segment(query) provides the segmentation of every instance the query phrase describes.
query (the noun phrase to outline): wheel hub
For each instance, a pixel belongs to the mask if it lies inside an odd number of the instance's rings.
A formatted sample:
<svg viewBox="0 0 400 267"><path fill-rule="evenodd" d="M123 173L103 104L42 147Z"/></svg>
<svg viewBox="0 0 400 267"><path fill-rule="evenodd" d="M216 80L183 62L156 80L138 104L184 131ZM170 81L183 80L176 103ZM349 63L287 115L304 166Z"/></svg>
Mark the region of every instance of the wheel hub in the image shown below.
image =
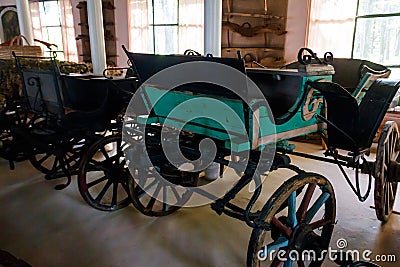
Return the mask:
<svg viewBox="0 0 400 267"><path fill-rule="evenodd" d="M289 248L290 250L294 250L301 251L306 249L318 247L318 244L314 243L316 242L316 235L313 231L313 229L307 224L304 223L297 225L293 231L292 234L289 239Z"/></svg>

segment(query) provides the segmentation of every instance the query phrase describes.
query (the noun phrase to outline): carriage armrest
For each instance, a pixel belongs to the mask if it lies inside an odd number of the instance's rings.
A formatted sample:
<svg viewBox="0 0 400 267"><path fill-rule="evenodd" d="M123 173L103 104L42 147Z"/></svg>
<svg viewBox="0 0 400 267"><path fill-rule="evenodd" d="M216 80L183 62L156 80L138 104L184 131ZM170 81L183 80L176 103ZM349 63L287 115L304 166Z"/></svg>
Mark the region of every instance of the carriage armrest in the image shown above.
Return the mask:
<svg viewBox="0 0 400 267"><path fill-rule="evenodd" d="M358 138L360 145L365 147L369 147L372 143L380 124L382 121L388 109L390 104L396 93L400 87L400 81L396 81L385 79L379 79L374 82L366 93L360 105L359 134Z"/></svg>
<svg viewBox="0 0 400 267"><path fill-rule="evenodd" d="M363 65L361 69L361 77L359 82L357 86L352 94L356 99L359 104L362 100L365 94L371 86L377 79L382 78L387 78L391 75L391 70L389 69L382 70L378 71L371 68L366 65Z"/></svg>
<svg viewBox="0 0 400 267"><path fill-rule="evenodd" d="M357 149L354 144L354 140L356 140L359 115L359 108L356 99L345 89L338 84L331 82L314 82L308 81L306 84L317 90L323 95L327 103L327 116L328 126L329 146L353 151L353 150Z"/></svg>

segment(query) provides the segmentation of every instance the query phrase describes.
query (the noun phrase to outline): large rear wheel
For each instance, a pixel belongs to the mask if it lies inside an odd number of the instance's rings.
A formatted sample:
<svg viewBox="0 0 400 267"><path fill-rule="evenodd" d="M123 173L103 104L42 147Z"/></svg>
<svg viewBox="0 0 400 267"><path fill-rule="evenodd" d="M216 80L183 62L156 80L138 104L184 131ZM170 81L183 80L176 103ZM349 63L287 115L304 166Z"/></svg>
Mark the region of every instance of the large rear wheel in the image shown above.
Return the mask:
<svg viewBox="0 0 400 267"><path fill-rule="evenodd" d="M266 228L254 228L251 235L248 248L247 261L247 267L262 266L298 266L321 266L324 257L323 250L328 249L329 244L332 234L335 221L335 197L333 189L329 181L321 175L309 173L303 173L295 176L286 181L271 197L263 208L256 222ZM307 255L311 255L310 259Z"/></svg>
<svg viewBox="0 0 400 267"><path fill-rule="evenodd" d="M92 145L84 156L79 169L78 180L79 191L85 201L91 206L99 210L106 211L114 211L126 207L130 202L128 191L128 182L130 175L129 170L125 167L127 165L124 154L124 150L128 146L123 143L120 135L115 136L109 136L102 139Z"/></svg>
<svg viewBox="0 0 400 267"><path fill-rule="evenodd" d="M396 177L390 177L389 172L391 165L400 163L400 148L399 131L396 123L392 121L388 121L384 126L378 142L375 167L375 183L374 198L376 214L378 219L383 222L387 222L392 213L397 191L397 187L398 185Z"/></svg>

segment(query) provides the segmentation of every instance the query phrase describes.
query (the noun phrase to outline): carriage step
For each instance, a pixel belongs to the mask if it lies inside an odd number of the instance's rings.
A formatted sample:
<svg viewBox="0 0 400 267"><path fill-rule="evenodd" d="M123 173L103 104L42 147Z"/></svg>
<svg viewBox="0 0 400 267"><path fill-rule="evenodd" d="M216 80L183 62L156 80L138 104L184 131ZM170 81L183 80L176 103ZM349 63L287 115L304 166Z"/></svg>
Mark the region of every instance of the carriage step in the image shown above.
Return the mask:
<svg viewBox="0 0 400 267"><path fill-rule="evenodd" d="M387 180L390 182L400 182L400 163L396 161L391 160L388 167L388 173Z"/></svg>

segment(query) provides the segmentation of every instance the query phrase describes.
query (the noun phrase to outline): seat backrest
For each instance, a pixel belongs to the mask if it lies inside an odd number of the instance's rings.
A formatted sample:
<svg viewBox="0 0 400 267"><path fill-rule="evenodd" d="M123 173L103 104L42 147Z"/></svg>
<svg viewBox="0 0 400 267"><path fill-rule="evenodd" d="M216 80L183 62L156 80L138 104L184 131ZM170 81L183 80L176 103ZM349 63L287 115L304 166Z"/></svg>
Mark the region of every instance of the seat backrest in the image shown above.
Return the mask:
<svg viewBox="0 0 400 267"><path fill-rule="evenodd" d="M160 55L136 53L128 52L124 46L123 48L132 64L138 77L139 85L144 82L155 74L169 67L183 63L199 61L220 63L233 68L243 73L246 73L244 62L240 59L230 58L206 57L185 55ZM208 83L196 82L196 83L180 86L174 90L185 91L190 91L196 93L200 93L225 96L231 98L238 98L238 96L229 90L220 86ZM247 92L247 87L242 89ZM216 74L210 73L211 76Z"/></svg>
<svg viewBox="0 0 400 267"><path fill-rule="evenodd" d="M335 58L330 64L334 67L335 73L332 77L332 81L340 85L351 93L352 93L358 88L362 87L364 82L363 79L365 73L371 72L382 72L379 75L383 72L389 71L387 67L367 60L356 59L346 58ZM283 68L288 69L298 69L301 64L298 62L293 62L284 66ZM366 66L367 68L363 67Z"/></svg>
<svg viewBox="0 0 400 267"><path fill-rule="evenodd" d="M86 111L92 111L97 109L101 107L107 99L108 95L107 83L104 80L106 79L95 79L100 77L94 77L90 75L78 76L62 75L61 77L63 84L62 88L62 93L64 106L68 108L73 110Z"/></svg>
<svg viewBox="0 0 400 267"><path fill-rule="evenodd" d="M60 81L58 73L52 67L48 70L44 70L26 69L22 67L18 69L21 76L22 82L23 93L27 101L28 107L32 113L40 113L47 116L51 116L61 118L64 116L64 109L60 92Z"/></svg>
<svg viewBox="0 0 400 267"><path fill-rule="evenodd" d="M290 116L286 116L288 112L294 111L293 114L299 109L297 104L295 108L296 101L300 105L302 105L301 101L297 101L299 97L301 86L301 81L302 77L293 75L273 75L275 74L259 71L254 71L250 69L247 69L247 74L250 79L259 87L265 98L267 100L273 114L275 123L278 124L282 124L292 117Z"/></svg>
<svg viewBox="0 0 400 267"><path fill-rule="evenodd" d="M385 66L365 60L358 59L344 58L335 58L333 62L329 63L335 68L335 73L332 78L332 81L339 84L351 93L353 93L359 85L360 82L362 82L363 72L365 70L364 66L366 66L370 69L374 71L382 71L389 70Z"/></svg>

